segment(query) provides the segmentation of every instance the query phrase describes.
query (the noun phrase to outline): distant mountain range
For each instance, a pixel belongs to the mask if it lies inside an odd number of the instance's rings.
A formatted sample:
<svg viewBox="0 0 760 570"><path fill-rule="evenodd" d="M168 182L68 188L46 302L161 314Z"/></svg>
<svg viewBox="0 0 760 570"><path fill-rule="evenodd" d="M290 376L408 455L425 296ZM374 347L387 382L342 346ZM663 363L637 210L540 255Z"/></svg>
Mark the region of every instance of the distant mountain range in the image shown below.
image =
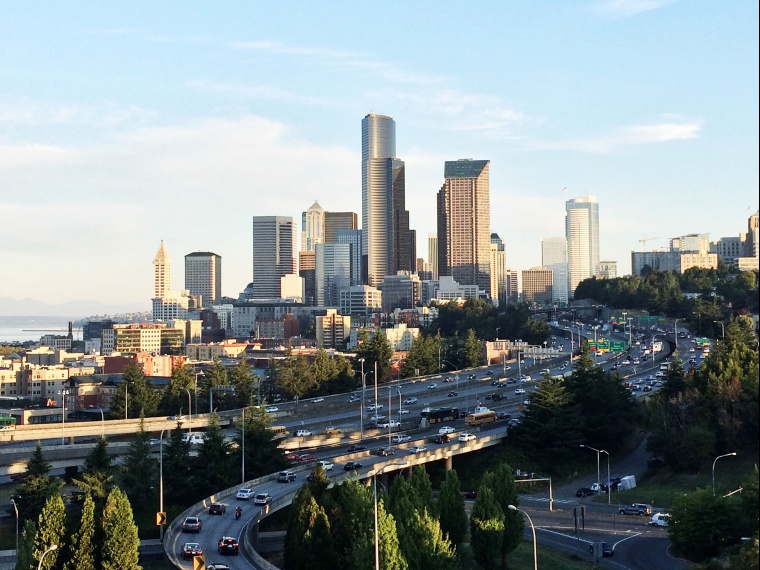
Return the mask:
<svg viewBox="0 0 760 570"><path fill-rule="evenodd" d="M139 306L135 304L108 304L91 300L79 300L53 305L33 299L14 299L6 297L0 297L0 317L23 316L44 316L69 318L74 320L88 316L97 315L113 315L149 311L151 307Z"/></svg>

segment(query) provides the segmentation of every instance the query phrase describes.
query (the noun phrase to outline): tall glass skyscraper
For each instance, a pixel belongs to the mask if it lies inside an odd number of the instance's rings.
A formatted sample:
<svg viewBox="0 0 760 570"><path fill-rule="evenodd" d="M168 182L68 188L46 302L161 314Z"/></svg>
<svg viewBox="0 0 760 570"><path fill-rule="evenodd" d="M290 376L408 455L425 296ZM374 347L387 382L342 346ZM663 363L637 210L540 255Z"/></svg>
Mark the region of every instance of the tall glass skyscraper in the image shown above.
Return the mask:
<svg viewBox="0 0 760 570"><path fill-rule="evenodd" d="M280 277L286 275L297 273L296 249L297 241L297 227L295 221L292 217L277 216L254 216L252 220L253 254L253 265L252 294L254 299L272 299L281 297Z"/></svg>
<svg viewBox="0 0 760 570"><path fill-rule="evenodd" d="M599 250L599 215L598 204L594 195L572 199L566 202L566 230L569 282L569 295L573 296L578 283L597 274L600 259Z"/></svg>
<svg viewBox="0 0 760 570"><path fill-rule="evenodd" d="M395 122L391 117L369 114L362 121L362 254L363 274L365 283L372 286L380 285L386 275L395 274L398 269L413 270L411 254L411 242L408 212L405 208L405 163L396 157Z"/></svg>

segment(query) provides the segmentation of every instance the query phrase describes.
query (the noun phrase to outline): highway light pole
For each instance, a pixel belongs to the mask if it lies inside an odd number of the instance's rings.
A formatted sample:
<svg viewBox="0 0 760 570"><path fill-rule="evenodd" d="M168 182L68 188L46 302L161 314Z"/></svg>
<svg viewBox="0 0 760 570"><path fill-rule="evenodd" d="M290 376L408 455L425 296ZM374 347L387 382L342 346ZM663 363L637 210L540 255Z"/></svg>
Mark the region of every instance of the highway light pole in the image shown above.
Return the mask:
<svg viewBox="0 0 760 570"><path fill-rule="evenodd" d="M191 395L189 389L188 389L184 387L182 389L186 391L188 396L188 418L192 420L192 418ZM189 431L191 434L192 430L192 426L190 426Z"/></svg>
<svg viewBox="0 0 760 570"><path fill-rule="evenodd" d="M538 570L537 557L537 546L535 526L534 525L531 518L528 513L516 507L515 505L509 504L508 507L510 510L514 510L520 512L527 517L530 524L532 530L533 542L534 564L534 570Z"/></svg>
<svg viewBox="0 0 760 570"><path fill-rule="evenodd" d="M580 447L589 449L596 452L597 456L597 493L601 493L600 474L600 450L594 448L583 444L581 444Z"/></svg>
<svg viewBox="0 0 760 570"><path fill-rule="evenodd" d="M196 415L198 412L198 404L197 400L198 392L197 386L198 382L198 376L206 376L202 370L195 373L194 390L195 404L194 408L196 411ZM260 398L260 379L259 381L259 392L258 405L261 405Z"/></svg>
<svg viewBox="0 0 760 570"><path fill-rule="evenodd" d="M712 466L712 489L714 495L715 493L715 466L717 462L718 459L725 457L732 456L736 456L737 454L736 452L732 452L727 454L721 455L715 458L715 459Z"/></svg>
<svg viewBox="0 0 760 570"><path fill-rule="evenodd" d="M16 557L18 557L19 535L19 518L18 505L12 497L10 501L13 505L15 513L16 519L16 547L15 551Z"/></svg>
<svg viewBox="0 0 760 570"><path fill-rule="evenodd" d="M162 429L160 433L159 444L159 454L160 458L159 465L159 512L162 513L164 512L163 501L163 435L166 429ZM160 539L163 543L164 532L164 524L159 525L160 529ZM177 423L181 423L181 421Z"/></svg>
<svg viewBox="0 0 760 570"><path fill-rule="evenodd" d="M90 408L99 410L101 415L102 433L102 438L105 438L105 427L104 414L103 409L99 407L89 406Z"/></svg>
<svg viewBox="0 0 760 570"><path fill-rule="evenodd" d="M725 337L725 326L723 322L715 320L716 321L712 321L716 324L720 324L721 326L722 333L722 337L721 337L724 341Z"/></svg>

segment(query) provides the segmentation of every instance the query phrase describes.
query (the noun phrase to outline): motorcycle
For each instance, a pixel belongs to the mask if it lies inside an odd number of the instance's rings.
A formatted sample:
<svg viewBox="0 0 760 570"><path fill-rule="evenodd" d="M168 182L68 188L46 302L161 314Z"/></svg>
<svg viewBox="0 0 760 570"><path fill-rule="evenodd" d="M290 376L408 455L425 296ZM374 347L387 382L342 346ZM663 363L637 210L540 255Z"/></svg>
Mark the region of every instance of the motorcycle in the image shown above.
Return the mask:
<svg viewBox="0 0 760 570"><path fill-rule="evenodd" d="M239 520L241 516L242 512L243 511L239 508L237 508L235 512L235 520Z"/></svg>

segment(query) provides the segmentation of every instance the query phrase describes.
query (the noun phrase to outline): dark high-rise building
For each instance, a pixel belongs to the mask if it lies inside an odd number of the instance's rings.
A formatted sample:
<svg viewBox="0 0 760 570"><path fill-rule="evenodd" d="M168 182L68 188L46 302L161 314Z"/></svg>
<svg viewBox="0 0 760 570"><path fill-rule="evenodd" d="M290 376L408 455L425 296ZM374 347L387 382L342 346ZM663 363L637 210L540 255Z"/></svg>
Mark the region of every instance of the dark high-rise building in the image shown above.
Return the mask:
<svg viewBox="0 0 760 570"><path fill-rule="evenodd" d="M333 243L337 242L337 233L341 230L358 230L358 218L356 213L352 212L332 212L324 211L324 243Z"/></svg>

